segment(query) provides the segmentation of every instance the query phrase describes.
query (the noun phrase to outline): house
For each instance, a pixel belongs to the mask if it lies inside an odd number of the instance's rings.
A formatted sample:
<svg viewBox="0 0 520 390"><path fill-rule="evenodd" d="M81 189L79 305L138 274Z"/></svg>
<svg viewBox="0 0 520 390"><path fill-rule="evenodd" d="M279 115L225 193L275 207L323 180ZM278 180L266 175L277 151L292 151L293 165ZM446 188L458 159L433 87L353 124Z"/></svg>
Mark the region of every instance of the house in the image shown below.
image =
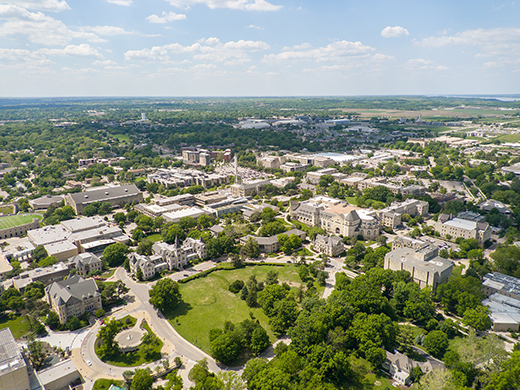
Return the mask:
<svg viewBox="0 0 520 390"><path fill-rule="evenodd" d="M81 276L84 277L88 276L89 273L92 272L102 271L102 263L101 259L94 254L89 252L85 252L71 258L70 260L74 265L76 269L76 273Z"/></svg>
<svg viewBox="0 0 520 390"><path fill-rule="evenodd" d="M386 359L382 366L385 371L387 371L398 384L407 386L410 385L410 376L414 367L419 367L424 374L428 373L434 369L444 369L444 363L432 359L428 359L424 362L418 362L397 351L391 352L386 351Z"/></svg>
<svg viewBox="0 0 520 390"><path fill-rule="evenodd" d="M340 237L333 235L334 236L329 236L318 234L313 242L313 246L314 250L332 257L338 256L346 250L344 246L343 241Z"/></svg>
<svg viewBox="0 0 520 390"><path fill-rule="evenodd" d="M58 314L61 324L65 324L70 317L74 316L78 317L82 315L86 312L91 312L96 310L102 308L101 295L98 290L95 280L91 278L85 279L78 274L65 280L54 283L45 288L46 298L52 310Z"/></svg>

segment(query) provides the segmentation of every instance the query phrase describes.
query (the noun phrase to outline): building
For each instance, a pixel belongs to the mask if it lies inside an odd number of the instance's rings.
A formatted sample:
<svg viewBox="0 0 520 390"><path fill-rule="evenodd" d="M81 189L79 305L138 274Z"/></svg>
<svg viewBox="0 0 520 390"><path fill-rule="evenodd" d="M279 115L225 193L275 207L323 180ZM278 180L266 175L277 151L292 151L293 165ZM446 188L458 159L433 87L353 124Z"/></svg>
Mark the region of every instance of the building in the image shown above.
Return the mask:
<svg viewBox="0 0 520 390"><path fill-rule="evenodd" d="M241 197L239 198L228 198L219 202L206 205L207 206L202 207L206 214L219 218L224 215L229 214L237 213L243 210L243 209L247 204L249 200L245 197Z"/></svg>
<svg viewBox="0 0 520 390"><path fill-rule="evenodd" d="M384 269L390 269L394 271L404 270L409 272L414 282L419 284L419 288L430 287L434 293L439 285L447 281L453 270L453 262L438 256L438 248L431 245L427 245L416 249L405 247L394 249L385 255L384 264Z"/></svg>
<svg viewBox="0 0 520 390"><path fill-rule="evenodd" d="M195 195L195 205L199 207L203 207L210 204L217 203L222 201L227 200L228 196L220 193L217 191L211 191L213 192L208 192Z"/></svg>
<svg viewBox="0 0 520 390"><path fill-rule="evenodd" d="M487 298L482 302L490 311L490 317L493 323L493 330L498 331L518 331L520 328L520 279L507 275L496 272L486 274L483 279L482 287L482 291L486 294Z"/></svg>
<svg viewBox="0 0 520 390"><path fill-rule="evenodd" d="M162 217L168 222L178 223L181 218L188 217L192 218L197 219L203 214L207 214L203 209L196 207L187 207L189 208L184 208L162 214Z"/></svg>
<svg viewBox="0 0 520 390"><path fill-rule="evenodd" d="M81 275L79 276L86 277L91 272L98 272L102 271L102 263L101 259L94 254L93 253L85 252L71 258L70 261L74 266L76 270L76 274Z"/></svg>
<svg viewBox="0 0 520 390"><path fill-rule="evenodd" d="M57 263L48 267L40 268L35 269L23 272L13 278L13 283L14 287L18 289L22 294L26 287L33 282L41 282L46 286L54 282L62 280L69 275L70 271L68 266L63 263Z"/></svg>
<svg viewBox="0 0 520 390"><path fill-rule="evenodd" d="M195 201L194 195L190 194L184 194L171 197L157 197L151 200L151 204L157 205L163 207L173 204L177 204L183 206L189 206L194 205Z"/></svg>
<svg viewBox="0 0 520 390"><path fill-rule="evenodd" d="M343 241L340 237L334 235L332 236L327 236L318 234L315 239L313 243L313 248L314 250L332 257L336 257L343 253L345 249Z"/></svg>
<svg viewBox="0 0 520 390"><path fill-rule="evenodd" d="M271 184L270 180L256 179L258 180L254 180L242 183L236 183L230 186L232 196L237 197L242 197L253 196L257 194L265 185Z"/></svg>
<svg viewBox="0 0 520 390"><path fill-rule="evenodd" d="M0 329L0 390L31 390L30 380L29 379L28 368L19 346L17 345L10 329L8 327L4 329Z"/></svg>
<svg viewBox="0 0 520 390"><path fill-rule="evenodd" d="M390 206L385 208L380 211L380 218L383 226L394 228L401 225L402 219L402 215L407 214L414 217L417 216L426 216L429 210L429 206L428 202L420 200L412 199L408 199L403 202L393 202Z"/></svg>
<svg viewBox="0 0 520 390"><path fill-rule="evenodd" d="M83 214L83 211L86 206L99 202L105 203L106 202L110 203L112 207L120 207L128 203L141 203L144 199L141 191L133 184L126 185L111 187L95 187L86 191L77 193L70 193L65 196L65 204L72 207L75 211L77 215Z"/></svg>
<svg viewBox="0 0 520 390"><path fill-rule="evenodd" d="M116 242L125 244L129 241L129 237L116 225L107 222L99 216L84 217L63 221L58 225L46 226L42 228L31 230L27 232L28 240L36 247L42 245L47 251L50 256L54 256L60 261L73 257L82 252L100 252L107 246Z"/></svg>
<svg viewBox="0 0 520 390"><path fill-rule="evenodd" d="M206 189L221 186L229 183L229 176L215 173L208 173L194 169L170 168L172 169L158 169L155 173L147 175L147 180L151 183L163 184L167 189L178 187L200 185Z"/></svg>
<svg viewBox="0 0 520 390"><path fill-rule="evenodd" d="M11 227L0 230L0 239L15 237L19 237L25 234L30 230L39 228L40 224L38 218L33 218L32 221L26 224ZM0 221L3 218L10 218L8 217L0 217Z"/></svg>
<svg viewBox="0 0 520 390"><path fill-rule="evenodd" d="M245 219L250 220L251 216L256 212L260 213L267 208L268 208L272 210L277 214L279 212L279 208L268 203L264 203L259 205L251 204L245 205L242 210L242 215L243 215Z"/></svg>
<svg viewBox="0 0 520 390"><path fill-rule="evenodd" d="M177 211L185 208L180 205L175 203L163 206L160 206L156 204L150 204L142 203L135 206L134 209L141 214L143 214L152 218L156 218L166 213L171 212Z"/></svg>
<svg viewBox="0 0 520 390"><path fill-rule="evenodd" d="M305 171L306 165L294 162L287 162L283 164L280 167L284 173L295 172L301 172Z"/></svg>
<svg viewBox="0 0 520 390"><path fill-rule="evenodd" d="M335 199L322 196L318 196L303 202L291 202L289 208L290 216L296 220L311 226L315 226L320 227L328 233L350 237L356 237L360 235L367 239L373 240L379 236L381 225L376 212L371 210L363 209L350 205L346 202Z"/></svg>
<svg viewBox="0 0 520 390"><path fill-rule="evenodd" d="M333 168L325 168L317 171L309 172L306 174L306 178L307 182L314 185L318 185L322 176L327 175L332 175L337 173L337 170Z"/></svg>
<svg viewBox="0 0 520 390"><path fill-rule="evenodd" d="M475 220L471 220L465 219L466 216L460 213L458 217L454 218L450 215L446 214L440 214L434 228L442 237L450 236L455 239L460 237L466 239L477 239L481 247L486 241L491 239L491 228L487 222L478 222ZM459 216L464 217L464 219L460 218Z"/></svg>
<svg viewBox="0 0 520 390"><path fill-rule="evenodd" d="M198 258L203 259L207 258L207 250L206 245L202 240L198 239L198 240L188 237L181 245L178 239L176 240L175 244L168 244L164 242L157 242L151 247L154 254L159 256L167 263L170 270L179 269L183 269L189 262L197 259Z"/></svg>
<svg viewBox="0 0 520 390"><path fill-rule="evenodd" d="M78 385L83 382L81 375L71 359L66 359L48 368L38 372L38 377L45 390L57 390L72 389L72 386Z"/></svg>
<svg viewBox="0 0 520 390"><path fill-rule="evenodd" d="M441 362L430 358L423 362L418 362L413 360L404 354L397 351L391 352L386 351L386 359L382 366L385 371L389 373L392 378L401 386L407 386L411 384L410 379L413 367L419 367L424 374L426 374L434 369L443 369L445 365Z"/></svg>
<svg viewBox="0 0 520 390"><path fill-rule="evenodd" d="M63 195L53 196L49 195L45 195L39 198L29 200L29 205L35 210L45 210L52 206L57 207L58 207L61 202L63 201L64 197Z"/></svg>
<svg viewBox="0 0 520 390"><path fill-rule="evenodd" d="M488 212L492 210L493 209L497 209L499 213L508 216L512 215L512 212L510 208L501 202L499 201L492 200L488 200L478 205L480 209Z"/></svg>
<svg viewBox="0 0 520 390"><path fill-rule="evenodd" d="M280 169L281 165L285 162L285 157L283 156L268 156L266 157L262 157L257 160L259 164L265 168L274 169Z"/></svg>
<svg viewBox="0 0 520 390"><path fill-rule="evenodd" d="M0 281L4 280L7 274L13 270L13 267L11 266L9 261L3 252L0 249Z"/></svg>
<svg viewBox="0 0 520 390"><path fill-rule="evenodd" d="M482 290L488 297L493 294L498 293L505 296L519 300L520 300L520 279L507 275L497 272L489 273L484 276L482 286Z"/></svg>
<svg viewBox="0 0 520 390"><path fill-rule="evenodd" d="M249 235L240 238L241 244L245 244L250 237L258 243L260 252L265 253L274 253L280 251L280 244L278 241L278 237L277 235L269 237L259 237L251 235ZM291 230L284 232L288 237L294 234L299 237L302 241L306 239L306 233L298 229L291 229Z"/></svg>
<svg viewBox="0 0 520 390"><path fill-rule="evenodd" d="M56 282L45 288L46 298L52 310L58 314L61 324L65 324L70 317L74 316L78 317L87 312L93 312L102 307L101 299L101 295L98 290L95 280L91 278L85 279L78 275L59 282Z"/></svg>
<svg viewBox="0 0 520 390"><path fill-rule="evenodd" d="M130 270L133 275L137 276L138 269L141 269L142 273L142 280L148 280L154 277L156 274L169 269L168 264L163 260L161 256L156 255L148 256L141 255L137 253L133 252L128 255L129 260Z"/></svg>

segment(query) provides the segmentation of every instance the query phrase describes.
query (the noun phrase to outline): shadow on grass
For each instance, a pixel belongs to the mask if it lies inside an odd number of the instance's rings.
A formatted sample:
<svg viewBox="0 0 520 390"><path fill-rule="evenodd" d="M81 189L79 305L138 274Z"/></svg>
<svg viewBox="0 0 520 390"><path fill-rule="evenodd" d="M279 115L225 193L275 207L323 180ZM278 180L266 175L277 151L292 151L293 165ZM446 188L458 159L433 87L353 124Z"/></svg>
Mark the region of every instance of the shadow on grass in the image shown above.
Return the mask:
<svg viewBox="0 0 520 390"><path fill-rule="evenodd" d="M168 310L163 313L166 319L171 320L173 320L178 317L187 315L189 311L193 308L190 304L184 301L181 301L175 308L171 309Z"/></svg>

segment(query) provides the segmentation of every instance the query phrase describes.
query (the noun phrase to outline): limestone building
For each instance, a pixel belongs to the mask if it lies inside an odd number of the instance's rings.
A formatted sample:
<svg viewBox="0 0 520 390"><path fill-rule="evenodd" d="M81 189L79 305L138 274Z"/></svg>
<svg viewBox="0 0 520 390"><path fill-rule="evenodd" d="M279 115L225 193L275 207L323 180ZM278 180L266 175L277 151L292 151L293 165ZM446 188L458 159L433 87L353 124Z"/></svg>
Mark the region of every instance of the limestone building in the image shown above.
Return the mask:
<svg viewBox="0 0 520 390"><path fill-rule="evenodd" d="M65 324L70 317L74 316L78 317L88 311L93 312L102 307L101 297L95 280L91 278L85 279L78 275L76 275L68 279L58 282L53 283L45 289L46 294L46 298L52 310L58 314L61 324Z"/></svg>
<svg viewBox="0 0 520 390"><path fill-rule="evenodd" d="M439 214L437 222L435 226L435 230L440 233L441 236L445 237L449 235L455 239L460 237L466 239L477 239L481 247L487 240L491 239L491 228L487 222L481 222L474 219L472 220L465 214L461 215L461 214L454 218L450 215L446 214Z"/></svg>
<svg viewBox="0 0 520 390"><path fill-rule="evenodd" d="M131 273L135 276L137 275L138 269L141 269L143 277L143 280L148 280L155 276L156 274L169 269L168 263L163 260L161 256L156 255L148 256L141 255L137 253L133 252L128 255L130 268Z"/></svg>
<svg viewBox="0 0 520 390"><path fill-rule="evenodd" d="M385 208L380 211L380 216L382 225L387 227L394 228L402 224L402 215L407 214L413 217L418 216L426 216L429 210L429 206L428 202L420 200L412 199L408 199L403 202L393 202L390 206Z"/></svg>
<svg viewBox="0 0 520 390"><path fill-rule="evenodd" d="M101 259L94 254L93 253L85 252L71 258L71 261L76 269L76 273L82 277L86 277L91 272L102 271L102 263Z"/></svg>
<svg viewBox="0 0 520 390"><path fill-rule="evenodd" d="M345 248L342 239L339 237L334 235L332 236L327 236L318 234L313 242L313 246L314 250L332 257L338 256L345 251Z"/></svg>
<svg viewBox="0 0 520 390"><path fill-rule="evenodd" d="M18 345L17 345L10 329L6 328L0 330L0 390L31 390L30 382L29 378L27 365Z"/></svg>
<svg viewBox="0 0 520 390"><path fill-rule="evenodd" d="M318 196L307 201L290 203L290 216L296 220L311 226L321 227L328 233L350 237L362 236L366 239L373 240L379 236L381 226L380 221L375 211L364 209L350 205L346 202L335 199L322 196Z"/></svg>
<svg viewBox="0 0 520 390"><path fill-rule="evenodd" d="M83 214L83 211L86 206L99 202L103 203L107 202L114 206L120 207L128 203L139 203L143 202L143 193L133 184L126 185L111 187L95 187L86 191L77 193L70 193L65 196L65 204L72 207L75 211L77 215Z"/></svg>
<svg viewBox="0 0 520 390"><path fill-rule="evenodd" d="M429 287L435 292L438 285L447 281L453 270L453 263L449 260L442 258L438 256L438 248L431 245L427 245L416 249L405 247L394 249L385 255L384 264L384 269L390 269L395 271L404 270L409 272L414 282L419 284L420 288Z"/></svg>
<svg viewBox="0 0 520 390"><path fill-rule="evenodd" d="M263 186L271 184L270 180L256 179L258 180L254 180L238 184L238 182L230 186L232 196L241 197L254 196L261 190Z"/></svg>
<svg viewBox="0 0 520 390"><path fill-rule="evenodd" d="M159 256L167 263L170 270L179 269L183 269L189 262L199 258L203 259L207 258L207 252L206 245L202 240L198 239L198 240L188 237L181 245L179 239L176 240L175 244L168 244L164 242L157 242L152 245L152 250L155 255Z"/></svg>

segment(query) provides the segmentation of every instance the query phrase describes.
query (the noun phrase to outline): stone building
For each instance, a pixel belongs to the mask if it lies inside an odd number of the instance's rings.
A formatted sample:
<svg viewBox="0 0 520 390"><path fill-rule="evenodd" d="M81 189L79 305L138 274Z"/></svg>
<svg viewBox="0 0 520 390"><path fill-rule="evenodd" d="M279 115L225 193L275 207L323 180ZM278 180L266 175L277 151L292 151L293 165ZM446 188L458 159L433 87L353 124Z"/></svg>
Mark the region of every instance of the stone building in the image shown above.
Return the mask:
<svg viewBox="0 0 520 390"><path fill-rule="evenodd" d="M83 214L83 211L86 206L99 202L103 203L107 202L114 206L119 207L129 203L139 203L143 202L143 193L133 184L126 185L111 187L97 187L83 192L67 194L65 198L65 204L72 207L75 211L77 215Z"/></svg>
<svg viewBox="0 0 520 390"><path fill-rule="evenodd" d="M91 272L102 271L102 263L101 259L94 254L89 252L85 252L71 258L70 260L73 264L76 269L76 273L82 277L86 277Z"/></svg>
<svg viewBox="0 0 520 390"><path fill-rule="evenodd" d="M65 324L70 317L74 316L78 317L87 312L93 312L102 307L101 297L95 280L91 278L85 279L78 275L76 275L68 279L54 283L45 288L46 298L52 310L58 314L61 324Z"/></svg>
<svg viewBox="0 0 520 390"><path fill-rule="evenodd" d="M382 225L387 227L394 228L402 224L402 215L407 214L413 217L418 216L426 216L429 210L429 206L428 202L420 200L412 199L408 199L403 202L393 202L390 206L385 208L380 211L380 216Z"/></svg>
<svg viewBox="0 0 520 390"><path fill-rule="evenodd" d="M338 256L345 251L345 248L342 239L339 237L334 235L332 236L327 236L318 234L313 242L313 246L314 250L332 257Z"/></svg>
<svg viewBox="0 0 520 390"><path fill-rule="evenodd" d="M465 239L477 239L481 247L486 241L491 239L491 229L488 223L475 220L470 220L466 214L460 214L454 219L452 215L444 214L439 214L435 229L441 236L445 237L449 235L454 239L461 237Z"/></svg>
<svg viewBox="0 0 520 390"><path fill-rule="evenodd" d="M0 329L0 390L31 390L31 386L29 378L28 369L27 365L19 347L16 343L10 328Z"/></svg>

